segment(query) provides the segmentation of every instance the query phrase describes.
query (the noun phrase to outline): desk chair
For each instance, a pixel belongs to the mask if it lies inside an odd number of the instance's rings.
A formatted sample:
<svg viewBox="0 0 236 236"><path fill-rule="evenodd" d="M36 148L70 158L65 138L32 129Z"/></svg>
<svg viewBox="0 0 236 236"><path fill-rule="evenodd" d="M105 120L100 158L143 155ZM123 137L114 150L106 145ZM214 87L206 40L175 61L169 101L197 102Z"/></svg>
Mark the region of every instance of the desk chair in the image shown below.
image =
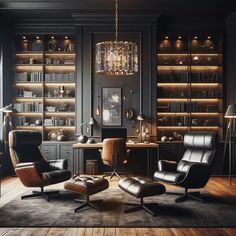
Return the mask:
<svg viewBox="0 0 236 236"><path fill-rule="evenodd" d="M110 180L113 176L117 176L119 178L121 178L119 174L116 172L116 168L119 166L126 164L127 164L130 150L127 150L126 147L126 140L121 138L108 138L103 140L103 148L104 149L100 150L102 159L104 164L109 166L113 167L113 171L110 176Z"/></svg>

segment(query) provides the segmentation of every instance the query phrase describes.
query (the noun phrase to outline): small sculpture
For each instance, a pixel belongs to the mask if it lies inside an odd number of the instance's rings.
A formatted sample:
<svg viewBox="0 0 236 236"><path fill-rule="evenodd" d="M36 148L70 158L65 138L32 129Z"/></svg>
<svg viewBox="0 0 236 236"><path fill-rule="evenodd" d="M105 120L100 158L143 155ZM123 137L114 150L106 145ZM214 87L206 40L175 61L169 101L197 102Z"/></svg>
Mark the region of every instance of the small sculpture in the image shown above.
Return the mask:
<svg viewBox="0 0 236 236"><path fill-rule="evenodd" d="M65 141L66 139L65 134L64 136L63 131L64 130L60 129L58 131L57 137L57 141Z"/></svg>
<svg viewBox="0 0 236 236"><path fill-rule="evenodd" d="M168 137L166 136L162 136L161 139L162 142L164 142L168 141Z"/></svg>
<svg viewBox="0 0 236 236"><path fill-rule="evenodd" d="M183 139L183 135L181 134L176 133L178 132L174 132L173 134L177 141L182 141Z"/></svg>
<svg viewBox="0 0 236 236"><path fill-rule="evenodd" d="M175 140L174 139L173 137L169 137L169 139L167 139L171 142Z"/></svg>
<svg viewBox="0 0 236 236"><path fill-rule="evenodd" d="M57 140L57 131L53 130L48 133L48 137L49 141L53 141Z"/></svg>
<svg viewBox="0 0 236 236"><path fill-rule="evenodd" d="M59 86L59 97L64 97L65 91L65 87L63 86Z"/></svg>

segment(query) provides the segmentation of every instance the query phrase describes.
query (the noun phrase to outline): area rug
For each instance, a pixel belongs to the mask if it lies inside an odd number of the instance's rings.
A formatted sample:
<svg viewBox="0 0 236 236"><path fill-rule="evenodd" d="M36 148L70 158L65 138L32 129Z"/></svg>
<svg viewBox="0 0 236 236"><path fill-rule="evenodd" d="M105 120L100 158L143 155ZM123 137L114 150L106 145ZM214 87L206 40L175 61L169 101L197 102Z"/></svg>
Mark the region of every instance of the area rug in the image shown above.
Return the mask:
<svg viewBox="0 0 236 236"><path fill-rule="evenodd" d="M103 202L98 205L102 210L100 213L90 208L85 208L79 213L74 213L74 209L79 205L73 199L79 196L62 190L60 195L52 198L50 202L40 198L28 199L22 200L18 197L0 209L0 227L59 227L138 227L236 227L236 219L235 215L236 209L236 205L229 205L211 196L206 192L202 192L207 203L199 203L195 201L189 201L179 204L174 203L175 196L171 195L164 195L147 198L144 201L151 204L156 202L160 204L157 209L157 216L153 217L143 210L126 214L123 213L125 206L124 202L139 203L138 199L131 196L119 189L108 189L91 197L91 200L103 199Z"/></svg>

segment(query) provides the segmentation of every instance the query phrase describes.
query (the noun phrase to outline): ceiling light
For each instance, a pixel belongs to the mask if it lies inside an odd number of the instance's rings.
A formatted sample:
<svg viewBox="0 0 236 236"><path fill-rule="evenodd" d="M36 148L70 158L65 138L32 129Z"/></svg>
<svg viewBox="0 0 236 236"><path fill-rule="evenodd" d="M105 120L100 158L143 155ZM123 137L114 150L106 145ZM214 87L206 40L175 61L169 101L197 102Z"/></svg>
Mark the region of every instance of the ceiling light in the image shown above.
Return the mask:
<svg viewBox="0 0 236 236"><path fill-rule="evenodd" d="M122 41L118 41L118 0L115 0L115 41L108 41L100 42L96 44L96 67L95 69L97 74L116 75L131 75L138 71L138 48L135 42Z"/></svg>

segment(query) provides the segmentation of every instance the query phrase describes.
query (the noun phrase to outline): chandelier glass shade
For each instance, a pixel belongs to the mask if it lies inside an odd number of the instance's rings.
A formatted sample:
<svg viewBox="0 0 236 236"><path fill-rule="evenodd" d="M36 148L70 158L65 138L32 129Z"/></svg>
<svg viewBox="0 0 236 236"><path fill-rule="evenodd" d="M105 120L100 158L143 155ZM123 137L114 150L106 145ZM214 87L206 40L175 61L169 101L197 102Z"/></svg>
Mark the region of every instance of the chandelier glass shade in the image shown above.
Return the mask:
<svg viewBox="0 0 236 236"><path fill-rule="evenodd" d="M138 71L138 47L135 43L126 41L118 41L118 4L117 0L116 0L115 24L115 41L108 41L100 42L96 44L96 67L95 69L97 74L116 75L131 75Z"/></svg>

